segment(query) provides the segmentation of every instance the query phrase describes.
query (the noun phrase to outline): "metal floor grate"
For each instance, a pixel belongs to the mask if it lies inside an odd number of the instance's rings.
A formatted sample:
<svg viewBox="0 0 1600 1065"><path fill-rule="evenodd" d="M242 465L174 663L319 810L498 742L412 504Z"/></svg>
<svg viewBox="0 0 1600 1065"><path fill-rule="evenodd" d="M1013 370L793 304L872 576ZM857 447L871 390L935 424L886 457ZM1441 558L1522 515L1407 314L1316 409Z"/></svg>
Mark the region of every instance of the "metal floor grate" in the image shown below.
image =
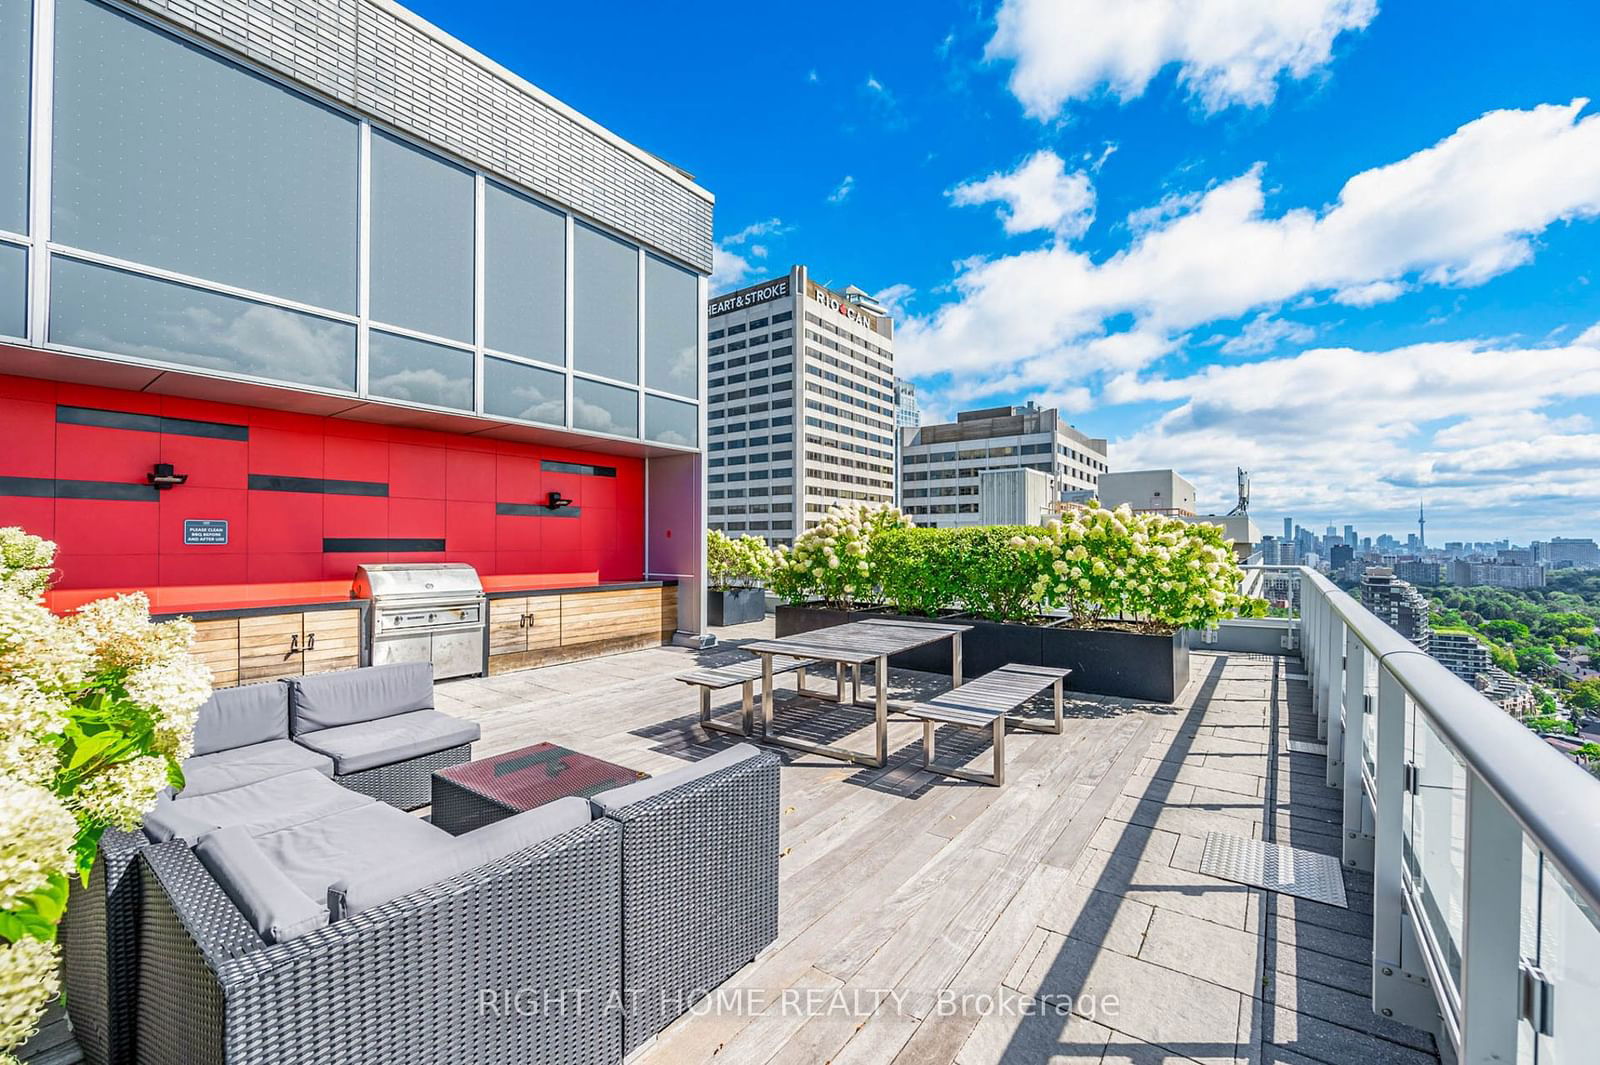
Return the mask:
<svg viewBox="0 0 1600 1065"><path fill-rule="evenodd" d="M1328 752L1326 743L1317 741L1291 739L1286 741L1288 751L1294 753L1325 756Z"/></svg>
<svg viewBox="0 0 1600 1065"><path fill-rule="evenodd" d="M1330 856L1277 844L1216 832L1208 832L1199 870L1203 874L1344 908L1347 904L1341 868L1337 859Z"/></svg>

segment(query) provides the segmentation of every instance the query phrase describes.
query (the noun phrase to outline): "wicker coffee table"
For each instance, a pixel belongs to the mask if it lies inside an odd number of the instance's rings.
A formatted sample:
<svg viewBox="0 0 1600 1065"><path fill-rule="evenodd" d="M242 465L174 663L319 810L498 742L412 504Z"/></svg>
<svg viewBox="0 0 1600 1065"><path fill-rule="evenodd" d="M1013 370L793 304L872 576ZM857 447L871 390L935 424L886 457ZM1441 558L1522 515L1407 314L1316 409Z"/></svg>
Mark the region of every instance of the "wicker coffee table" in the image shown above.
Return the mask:
<svg viewBox="0 0 1600 1065"><path fill-rule="evenodd" d="M455 836L567 796L586 797L649 777L644 773L548 743L542 743L433 772L431 822Z"/></svg>

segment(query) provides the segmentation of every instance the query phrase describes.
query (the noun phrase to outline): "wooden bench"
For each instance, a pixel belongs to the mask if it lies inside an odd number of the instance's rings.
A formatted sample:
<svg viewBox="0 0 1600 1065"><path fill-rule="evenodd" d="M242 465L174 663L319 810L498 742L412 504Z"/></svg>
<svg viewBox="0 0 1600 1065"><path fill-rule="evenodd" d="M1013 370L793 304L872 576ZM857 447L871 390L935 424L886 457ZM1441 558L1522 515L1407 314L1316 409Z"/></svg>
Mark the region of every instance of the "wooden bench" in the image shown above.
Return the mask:
<svg viewBox="0 0 1600 1065"><path fill-rule="evenodd" d="M762 663L759 657L722 666L701 668L676 675L675 680L698 687L700 699L699 714L702 728L747 738L753 735L754 705L754 684L762 678ZM711 714L711 692L742 685L741 725L736 727L713 720ZM800 694L809 694L805 686L805 668L816 663L803 659L788 657L773 657L772 674L796 673L796 691ZM841 697L843 690L843 674L841 669L838 677Z"/></svg>
<svg viewBox="0 0 1600 1065"><path fill-rule="evenodd" d="M1004 739L1007 723L1019 729L1060 734L1063 730L1064 681L1070 669L1032 665L1008 664L932 699L902 708L899 712L923 722L923 768L936 773L995 786L1004 784ZM977 731L992 731L993 772L985 774L935 761L935 728L943 723ZM1053 718L1046 724L1017 714L1026 701L1053 688Z"/></svg>

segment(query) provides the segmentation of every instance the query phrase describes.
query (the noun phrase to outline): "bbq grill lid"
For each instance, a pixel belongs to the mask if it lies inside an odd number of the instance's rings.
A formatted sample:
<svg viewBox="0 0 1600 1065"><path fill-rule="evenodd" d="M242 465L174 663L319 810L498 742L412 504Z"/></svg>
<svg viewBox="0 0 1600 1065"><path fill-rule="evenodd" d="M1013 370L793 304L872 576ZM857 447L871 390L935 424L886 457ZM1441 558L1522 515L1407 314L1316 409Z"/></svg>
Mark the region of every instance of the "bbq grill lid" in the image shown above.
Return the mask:
<svg viewBox="0 0 1600 1065"><path fill-rule="evenodd" d="M366 564L358 566L351 596L358 599L379 599L395 597L424 597L435 598L447 596L475 597L483 595L482 584L473 566L462 563L401 563L397 564Z"/></svg>

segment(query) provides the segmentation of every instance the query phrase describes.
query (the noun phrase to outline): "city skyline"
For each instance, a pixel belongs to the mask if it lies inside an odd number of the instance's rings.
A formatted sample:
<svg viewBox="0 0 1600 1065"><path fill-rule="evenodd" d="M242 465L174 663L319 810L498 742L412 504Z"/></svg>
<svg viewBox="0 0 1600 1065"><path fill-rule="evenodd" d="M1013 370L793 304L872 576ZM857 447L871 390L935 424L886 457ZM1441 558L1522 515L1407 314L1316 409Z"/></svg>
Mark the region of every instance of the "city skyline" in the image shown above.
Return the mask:
<svg viewBox="0 0 1600 1065"><path fill-rule="evenodd" d="M882 4L851 33L794 18L785 8L709 8L694 18L640 4L608 22L606 76L597 77L592 52L559 43L586 35L587 10L541 10L535 34L521 5L421 2L417 10L613 129L690 171L717 196L715 289L778 275L788 262L811 262L821 282L858 285L881 298L897 318L897 359L931 421L974 407L1029 401L1060 406L1084 433L1109 438L1114 468L1175 467L1195 481L1204 508L1231 503L1234 467L1253 470L1259 513L1337 513L1366 526L1405 527L1423 491L1440 538L1495 538L1508 523L1535 537L1572 533L1567 517L1600 504L1600 299L1592 255L1600 196L1600 128L1590 52L1600 13L1577 3L1542 4L1537 18L1509 20L1495 3L1379 5L1369 0L1234 5L1236 21L1183 20L1177 4L1151 7L1162 32L1140 35L1114 18L1115 3L1008 0L985 6ZM662 56L706 53L694 106L660 89L672 70ZM802 117L803 150L754 151L773 113Z"/></svg>

